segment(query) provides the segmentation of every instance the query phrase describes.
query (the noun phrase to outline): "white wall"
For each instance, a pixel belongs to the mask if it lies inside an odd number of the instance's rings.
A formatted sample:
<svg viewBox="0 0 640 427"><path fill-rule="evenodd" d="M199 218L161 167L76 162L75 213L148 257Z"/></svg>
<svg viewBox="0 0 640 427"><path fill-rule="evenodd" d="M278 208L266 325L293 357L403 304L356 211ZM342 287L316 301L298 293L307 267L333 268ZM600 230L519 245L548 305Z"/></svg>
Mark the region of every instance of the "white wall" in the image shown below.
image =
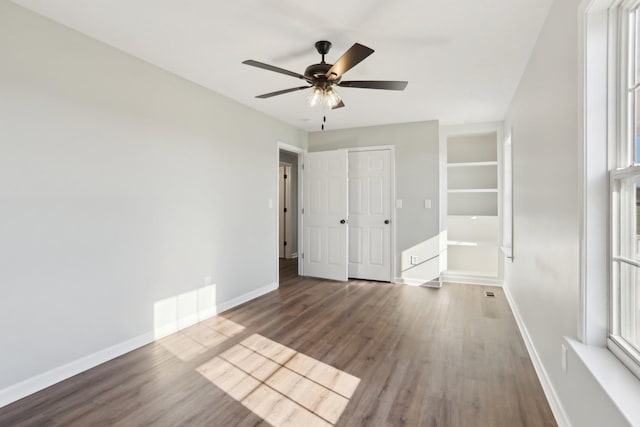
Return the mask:
<svg viewBox="0 0 640 427"><path fill-rule="evenodd" d="M564 411L573 426L624 426L629 424L578 357L569 351L568 372L563 372L561 366L561 345L564 341L563 336L577 337L579 288L579 160L578 50L578 0L556 0L550 12L508 112L504 129L512 128L514 225L514 262L505 262L505 286L513 301L515 310L522 320L545 372L543 383L548 380L558 397Z"/></svg>
<svg viewBox="0 0 640 427"><path fill-rule="evenodd" d="M307 134L6 2L0 2L0 300L0 389L153 330L155 302L204 287L204 277L211 277L218 305L276 282L277 268L275 221L276 191L276 141L304 147Z"/></svg>
<svg viewBox="0 0 640 427"><path fill-rule="evenodd" d="M439 247L438 237L439 233L439 127L437 121L420 122L317 132L309 134L309 151L320 151L334 149L386 145L395 145L396 199L403 200L403 207L396 210L396 234L397 256L396 276L428 281L436 276L420 276L432 272L426 263L413 268L407 264L411 255L418 256L418 261L423 262L437 254ZM425 210L423 202L425 198L431 200L431 208ZM424 273L418 270L425 268Z"/></svg>

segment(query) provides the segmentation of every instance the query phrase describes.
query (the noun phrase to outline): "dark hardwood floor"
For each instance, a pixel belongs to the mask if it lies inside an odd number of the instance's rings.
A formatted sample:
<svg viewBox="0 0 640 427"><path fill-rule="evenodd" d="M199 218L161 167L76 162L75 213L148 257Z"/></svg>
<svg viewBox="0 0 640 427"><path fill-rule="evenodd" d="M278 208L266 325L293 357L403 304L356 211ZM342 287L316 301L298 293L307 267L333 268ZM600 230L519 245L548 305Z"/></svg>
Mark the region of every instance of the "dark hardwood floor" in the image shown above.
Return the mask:
<svg viewBox="0 0 640 427"><path fill-rule="evenodd" d="M344 283L297 277L294 262L281 260L280 289L104 364L0 409L0 426L135 426L146 425L273 426L284 425L310 427L314 425L363 426L556 426L502 289L446 283L440 290L357 280ZM494 290L496 298L483 297L484 290Z"/></svg>

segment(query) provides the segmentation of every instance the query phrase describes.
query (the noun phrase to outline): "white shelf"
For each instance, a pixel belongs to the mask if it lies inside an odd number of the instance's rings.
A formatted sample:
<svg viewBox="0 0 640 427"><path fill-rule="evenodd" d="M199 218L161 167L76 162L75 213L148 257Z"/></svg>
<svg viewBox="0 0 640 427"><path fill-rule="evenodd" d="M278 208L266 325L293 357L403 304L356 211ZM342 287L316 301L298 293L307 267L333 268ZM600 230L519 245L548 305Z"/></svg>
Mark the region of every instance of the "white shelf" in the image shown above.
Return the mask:
<svg viewBox="0 0 640 427"><path fill-rule="evenodd" d="M487 188L485 189L451 189L447 190L449 194L450 193L497 193L497 188Z"/></svg>
<svg viewBox="0 0 640 427"><path fill-rule="evenodd" d="M448 163L447 167L449 168L460 167L468 167L489 166L497 166L497 161L485 161L483 162L464 162L452 163Z"/></svg>
<svg viewBox="0 0 640 427"><path fill-rule="evenodd" d="M452 246L475 247L498 247L498 243L491 241L466 241L452 240L448 240L447 243L448 246Z"/></svg>

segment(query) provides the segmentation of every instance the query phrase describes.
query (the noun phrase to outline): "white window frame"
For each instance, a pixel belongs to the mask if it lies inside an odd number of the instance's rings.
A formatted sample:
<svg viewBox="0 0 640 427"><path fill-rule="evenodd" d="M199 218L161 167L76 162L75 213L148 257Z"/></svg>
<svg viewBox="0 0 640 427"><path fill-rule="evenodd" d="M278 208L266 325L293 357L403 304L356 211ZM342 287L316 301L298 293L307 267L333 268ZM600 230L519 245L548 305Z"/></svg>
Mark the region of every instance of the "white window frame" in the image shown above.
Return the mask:
<svg viewBox="0 0 640 427"><path fill-rule="evenodd" d="M610 121L617 132L609 137L610 151L610 170L609 174L610 184L609 198L610 202L610 273L609 310L610 316L607 346L636 376L640 377L640 351L622 336L622 290L624 282L635 282L636 269L640 275L640 263L636 256L628 256L629 252L636 255L635 240L628 237L637 235L635 215L629 216L635 207L627 204L633 200L635 203L635 185L629 193L630 183L640 181L640 165L635 163L636 144L634 127L635 122L632 116L636 115L631 97L640 84L635 84L636 67L640 66L637 61L630 58L637 58L635 45L637 37L630 29L636 28L633 11L640 8L640 0L629 0L620 2L610 9L610 25L615 26L615 30L609 33L613 39L612 54L608 57L614 71L610 77L614 80L608 87L613 90L615 111L610 116ZM640 104L635 107L640 108Z"/></svg>

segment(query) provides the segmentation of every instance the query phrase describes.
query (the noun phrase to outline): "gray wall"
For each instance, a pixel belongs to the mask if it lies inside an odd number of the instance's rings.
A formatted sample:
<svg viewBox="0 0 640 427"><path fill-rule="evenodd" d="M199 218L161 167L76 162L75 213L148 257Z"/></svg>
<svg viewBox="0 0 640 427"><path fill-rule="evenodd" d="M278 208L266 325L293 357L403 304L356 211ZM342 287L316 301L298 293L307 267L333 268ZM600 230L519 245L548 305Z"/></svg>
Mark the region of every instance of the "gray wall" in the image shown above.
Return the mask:
<svg viewBox="0 0 640 427"><path fill-rule="evenodd" d="M289 177L291 185L291 192L290 196L291 206L291 214L287 216L291 221L291 236L287 238L287 245L289 245L291 250L291 254L297 254L298 250L298 155L280 150L280 162L291 164L291 176Z"/></svg>
<svg viewBox="0 0 640 427"><path fill-rule="evenodd" d="M514 217L514 262L505 262L505 282L548 377L573 426L628 426L615 405L576 355L569 352L568 372L563 372L561 366L561 346L564 342L563 336L577 337L579 289L579 191L578 172L580 157L578 86L578 10L579 0L556 0L551 9L508 112L505 122L506 129L512 128Z"/></svg>
<svg viewBox="0 0 640 427"><path fill-rule="evenodd" d="M0 337L0 395L3 388L154 330L155 303L202 288L207 276L215 287L215 302L223 303L277 282L276 193L277 141L305 147L307 134L9 3L3 0L0 4L0 226Z"/></svg>
<svg viewBox="0 0 640 427"><path fill-rule="evenodd" d="M439 235L439 128L437 121L411 123L318 132L309 134L309 151L321 151L333 149L384 145L395 145L396 189L396 199L403 199L403 208L396 210L397 276L401 269L401 253ZM432 204L430 209L424 209L423 199L430 199ZM416 256L425 256L423 252L417 251Z"/></svg>

